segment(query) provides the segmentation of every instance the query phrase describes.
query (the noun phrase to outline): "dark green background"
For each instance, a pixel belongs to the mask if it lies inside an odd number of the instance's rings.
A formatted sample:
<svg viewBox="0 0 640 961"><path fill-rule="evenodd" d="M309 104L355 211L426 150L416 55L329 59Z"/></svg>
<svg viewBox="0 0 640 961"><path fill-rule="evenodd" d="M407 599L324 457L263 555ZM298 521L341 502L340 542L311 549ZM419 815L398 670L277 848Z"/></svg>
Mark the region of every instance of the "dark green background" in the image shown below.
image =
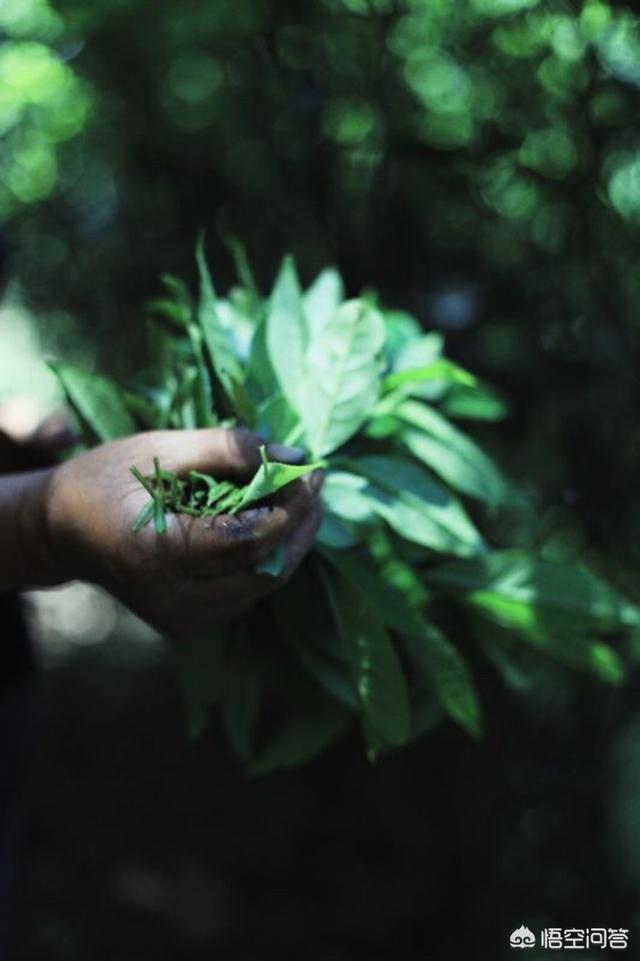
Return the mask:
<svg viewBox="0 0 640 961"><path fill-rule="evenodd" d="M605 576L639 599L638 428L640 161L640 21L629 4L518 0L271 0L94 0L26 1L0 10L0 216L13 251L14 282L41 319L42 337L72 359L97 344L99 362L119 373L132 373L142 350L143 302L155 294L157 275L165 269L192 279L194 235L204 226L219 290L234 280L224 235L242 237L261 283L268 288L283 252L293 251L306 281L328 262L343 270L350 292L374 286L389 305L410 309L425 326L444 329L450 354L498 386L511 405L506 421L470 428L516 480L539 491L535 517L513 513L487 522L497 543L535 546L549 557L587 557ZM73 660L42 678L40 744L22 858L19 958L158 958L173 937L167 958L256 958L274 945L280 955L329 959L508 957L508 931L521 924L631 927L633 940L640 872L640 748L632 646L630 682L621 692L528 657L519 690L508 691L480 655L475 666L488 719L486 742L476 747L448 727L373 772L366 770L353 743L303 773L249 785L217 746L197 752L176 735L179 722L164 664L157 685L119 661ZM118 892L119 862L130 854L159 883L143 904ZM236 894L227 926L189 925L191 901L207 904L213 889ZM163 908L161 879L175 876L175 850L194 870L173 914ZM73 844L97 853L84 868ZM66 878L66 896L50 896L59 875ZM37 874L44 849L52 875ZM61 797L50 807L43 800L53 788ZM128 686L113 710L124 671ZM82 837L71 842L69 817Z"/></svg>

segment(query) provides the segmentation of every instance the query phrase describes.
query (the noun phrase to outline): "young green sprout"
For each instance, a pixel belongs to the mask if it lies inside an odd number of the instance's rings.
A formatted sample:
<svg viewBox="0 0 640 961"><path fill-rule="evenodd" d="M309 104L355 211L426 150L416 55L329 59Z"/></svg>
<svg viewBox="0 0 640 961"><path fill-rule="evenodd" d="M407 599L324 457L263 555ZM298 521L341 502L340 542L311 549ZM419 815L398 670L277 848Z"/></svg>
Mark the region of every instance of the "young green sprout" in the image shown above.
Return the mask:
<svg viewBox="0 0 640 961"><path fill-rule="evenodd" d="M326 462L320 461L309 465L295 466L268 460L265 445L260 445L261 466L248 484L238 485L227 479L218 480L211 475L192 470L185 481L176 474L162 468L158 458L154 458L154 473L146 476L134 465L129 469L151 498L142 508L133 526L134 532L138 532L153 520L157 534L161 534L167 531L166 513L182 513L201 518L215 516L225 513L235 514L256 501L265 499L286 485L324 466Z"/></svg>

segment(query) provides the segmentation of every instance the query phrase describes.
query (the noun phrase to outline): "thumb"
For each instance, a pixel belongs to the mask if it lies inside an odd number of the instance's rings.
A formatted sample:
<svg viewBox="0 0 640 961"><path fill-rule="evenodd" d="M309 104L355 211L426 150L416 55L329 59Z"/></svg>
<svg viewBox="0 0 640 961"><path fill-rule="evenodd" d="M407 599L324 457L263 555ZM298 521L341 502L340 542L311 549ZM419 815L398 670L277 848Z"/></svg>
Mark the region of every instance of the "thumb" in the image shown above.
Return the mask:
<svg viewBox="0 0 640 961"><path fill-rule="evenodd" d="M164 453L160 457L163 466L185 475L192 469L231 479L245 480L253 476L261 463L259 448L266 442L245 428L226 429L222 428L205 428L207 429L172 431L163 432L160 445ZM268 459L294 464L303 463L305 451L279 444L265 444Z"/></svg>

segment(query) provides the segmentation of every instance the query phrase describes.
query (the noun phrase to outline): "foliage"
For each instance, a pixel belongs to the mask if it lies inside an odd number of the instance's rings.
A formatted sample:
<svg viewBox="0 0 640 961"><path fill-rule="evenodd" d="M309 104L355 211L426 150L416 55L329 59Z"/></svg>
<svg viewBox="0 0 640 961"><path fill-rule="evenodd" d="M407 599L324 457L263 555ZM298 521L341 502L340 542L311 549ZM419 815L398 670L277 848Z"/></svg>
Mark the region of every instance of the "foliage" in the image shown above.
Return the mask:
<svg viewBox="0 0 640 961"><path fill-rule="evenodd" d="M55 45L64 43L64 21L47 0L7 0L0 10L0 136L4 142L0 163L0 218L4 219L17 213L22 207L42 200L55 190L61 178L59 167L59 147L84 129L90 117L92 98L91 90L74 72Z"/></svg>
<svg viewBox="0 0 640 961"><path fill-rule="evenodd" d="M353 822L343 823L361 858L366 836L380 837L380 811L386 811L389 845L405 844L433 866L445 893L451 865L509 895L498 912L477 912L477 883L459 897L441 954L461 953L461 929L471 931L469 947L500 942L529 901L549 922L605 914L626 923L634 890L624 871L640 862L637 794L638 706L634 683L596 688L589 675L565 669L577 646L614 679L620 669L586 646L584 618L574 643L566 633L563 659L539 656L546 636L572 620L572 610L539 603L528 624L518 598L551 585L557 561L582 574L584 565L639 599L640 513L635 508L640 464L638 297L638 10L627 0L472 0L460 4L434 0L240 0L185 4L136 0L56 0L54 20L46 0L4 0L1 13L0 51L41 45L69 78L58 121L78 115L68 93L91 101L74 139L50 142L39 105L21 98L9 136L3 126L2 188L10 165L20 177L37 204L12 195L0 214L26 298L40 310L40 335L67 362L98 353L98 368L122 377L143 365L138 304L149 297L162 268L190 276L192 236L206 222L220 289L231 284L231 261L221 243L231 230L246 239L259 283L266 290L280 250L293 250L305 284L326 263L337 263L350 292L375 284L385 302L399 305L397 330L409 311L431 335L413 367L435 363L444 331L448 356L499 387L510 403L485 386L455 385L431 407L457 429L469 411L476 419L466 428L534 498L531 510L511 502L485 510L472 474L461 494L487 541L510 553L469 575L464 558L447 558L456 586L443 582L425 598L431 618L467 660L485 710L486 745L472 748L447 730L360 781L348 754L336 754L309 791L319 801L310 838L322 835L322 817L333 817L332 792L348 767ZM315 581L300 571L296 606L284 596L253 636L279 634L296 661L315 668L348 704L350 679L318 643L302 646L294 626ZM417 672L404 645L399 650L403 670L411 670L413 731L428 730L438 718L427 668ZM180 672L191 697L206 701L220 650L194 640L188 650L209 670ZM424 940L433 954L434 929L447 912L427 888L433 872L413 871L404 904L433 905ZM299 824L300 780L294 778L288 803L281 779L272 786L277 823ZM245 692L245 718L252 715L257 680L235 669L251 651L250 637L238 637L232 690ZM44 181L18 150L23 139L56 158ZM427 443L447 483L445 451L460 442L434 433ZM236 694L226 696L223 715L230 734L239 729ZM299 676L299 712L323 716ZM305 746L295 726L284 727L279 744ZM600 591L580 576L570 590L594 599ZM16 357L16 321L8 321L5 352ZM0 112L15 94L4 72ZM401 590L427 590L404 570ZM82 344L70 316L81 318L90 347ZM36 93L53 111L58 102L43 85ZM640 644L619 642L637 666ZM624 811L623 831L615 845L615 810ZM443 671L442 688L454 702L457 690ZM491 846L477 842L491 819ZM377 564L384 562L385 543L375 542ZM493 818L496 796L504 797L500 819ZM265 795L253 787L258 815ZM375 431L394 426L380 416ZM349 877L347 860L335 872Z"/></svg>
<svg viewBox="0 0 640 961"><path fill-rule="evenodd" d="M141 510L133 528L136 533L153 520L157 534L166 532L166 513L181 513L198 518L213 517L222 514L235 514L260 501L265 500L285 486L322 467L324 462L300 466L293 466L268 460L265 445L260 445L262 464L248 484L239 485L225 479L218 480L211 475L191 470L186 480L181 480L175 472L162 469L158 458L154 458L154 474L144 476L134 464L130 470L151 498Z"/></svg>
<svg viewBox="0 0 640 961"><path fill-rule="evenodd" d="M36 196L50 199L38 207L13 198L5 211L28 297L81 316L108 359L136 365L135 312L163 264L188 273L191 238L202 221L246 237L261 282L273 274L275 250L294 249L305 279L326 262L338 262L351 290L374 283L388 301L402 303L426 325L451 330L450 351L508 391L514 402L511 426L486 438L520 478L533 478L547 501L570 516L571 538L583 536L605 554L605 567L638 563L638 515L617 509L618 501L632 500L640 462L637 417L637 218L635 109L638 95L637 55L638 14L630 4L609 2L449 3L418 0L313 0L305 5L254 0L187 7L159 0L152 29L142 0L81 4L74 0L59 0L54 15L45 0L3 4L1 50L38 43L68 78L63 89L40 83L38 97L59 89L50 105L64 104L58 118L82 116L74 141L41 146L49 127L31 93L13 117L3 156ZM24 141L57 158L45 190L18 148ZM231 267L218 246L215 271L226 283ZM541 541L544 524L532 523L521 542ZM47 315L47 333L65 318ZM465 394L450 400L462 412ZM2 96L16 99L10 82Z"/></svg>
<svg viewBox="0 0 640 961"><path fill-rule="evenodd" d="M230 743L254 772L300 763L331 743L356 717L361 721L369 759L418 735L426 703L439 708L475 737L482 733L481 707L463 651L447 634L451 609L464 608L488 628L495 646L519 638L606 681L619 684L625 671L606 635L639 625L640 611L586 570L548 561L523 551L493 550L463 498L495 511L519 498L487 455L445 415L447 397L464 385L468 418L477 399L484 418L486 390L475 377L442 356L442 339L423 332L413 317L384 309L371 294L345 301L342 280L334 269L326 270L303 292L292 258L285 258L269 298L260 297L240 247L235 248L242 283L225 300L216 296L200 240L196 253L201 282L197 301L176 277L163 277L169 296L151 303L150 370L128 389L67 364L54 367L89 439L105 440L144 427L206 427L214 423L243 424L273 441L302 444L315 463L301 467L265 463L245 490L196 473L183 481L157 467L153 481L134 471L151 496L136 526L155 520L157 533L164 533L166 508L202 515L237 510L325 463L324 516L312 554L288 583L244 620L212 636L186 640L178 648L194 731L202 730L208 708L218 701ZM259 568L264 577L279 575L282 556Z"/></svg>

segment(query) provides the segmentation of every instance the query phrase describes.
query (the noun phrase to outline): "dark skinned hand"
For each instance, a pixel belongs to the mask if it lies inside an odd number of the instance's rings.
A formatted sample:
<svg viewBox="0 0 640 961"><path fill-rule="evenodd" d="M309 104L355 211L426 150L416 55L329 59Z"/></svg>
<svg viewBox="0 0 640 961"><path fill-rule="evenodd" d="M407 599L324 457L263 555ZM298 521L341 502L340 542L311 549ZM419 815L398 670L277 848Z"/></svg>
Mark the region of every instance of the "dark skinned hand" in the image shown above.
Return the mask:
<svg viewBox="0 0 640 961"><path fill-rule="evenodd" d="M43 474L42 490L52 567L58 572L55 580L84 579L102 585L163 634L178 637L203 630L238 617L289 578L309 550L321 519L320 490L322 479L320 471L287 486L271 498L268 505L248 509L238 514L199 519L185 515L167 514L167 534L158 534L150 524L135 535L131 528L148 495L130 473L129 465L136 465L144 474L152 473L154 457L158 457L164 468L185 476L193 469L246 484L260 465L259 440L248 431L217 429L149 432L104 444ZM255 573L255 566L282 543L286 543L286 561L280 577ZM275 445L266 448L271 459L300 462L295 450Z"/></svg>

